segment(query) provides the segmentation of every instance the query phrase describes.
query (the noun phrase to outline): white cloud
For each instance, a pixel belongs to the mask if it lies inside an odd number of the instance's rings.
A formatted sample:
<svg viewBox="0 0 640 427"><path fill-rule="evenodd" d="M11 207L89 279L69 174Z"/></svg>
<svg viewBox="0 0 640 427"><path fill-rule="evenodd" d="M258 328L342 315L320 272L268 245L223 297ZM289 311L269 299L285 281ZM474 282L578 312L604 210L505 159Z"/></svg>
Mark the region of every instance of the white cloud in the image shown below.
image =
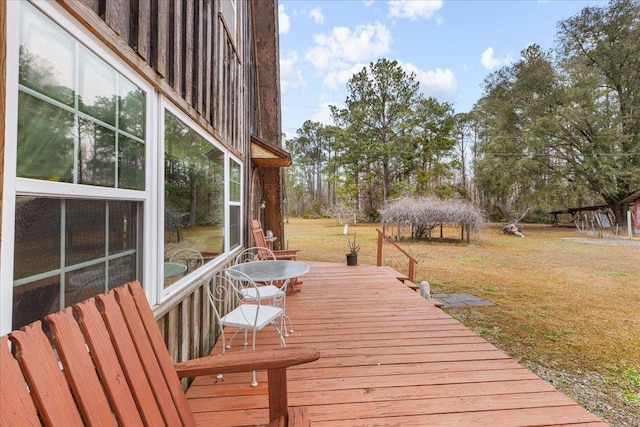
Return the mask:
<svg viewBox="0 0 640 427"><path fill-rule="evenodd" d="M359 63L345 69L331 70L325 77L323 82L323 86L334 90L344 86L351 78L355 74L361 71L366 67L366 64Z"/></svg>
<svg viewBox="0 0 640 427"><path fill-rule="evenodd" d="M457 86L457 81L452 71L448 69L444 69L438 68L434 70L423 71L411 63L399 63L406 73L415 73L416 79L420 84L424 92L427 96L438 95L445 95L449 96L456 92Z"/></svg>
<svg viewBox="0 0 640 427"><path fill-rule="evenodd" d="M365 7L369 7L373 5L374 4L374 0L364 0L363 2Z"/></svg>
<svg viewBox="0 0 640 427"><path fill-rule="evenodd" d="M297 64L299 60L297 52L291 52L286 55L280 57L280 79L281 89L283 92L289 89L307 89L307 84L302 75L300 68L298 68Z"/></svg>
<svg viewBox="0 0 640 427"><path fill-rule="evenodd" d="M492 47L488 47L482 54L481 57L481 64L488 70L496 68L510 63L511 61L509 56L507 55L501 59L495 57L494 51Z"/></svg>
<svg viewBox="0 0 640 427"><path fill-rule="evenodd" d="M455 92L457 88L457 82L452 70L438 68L434 70L430 70L423 74L418 74L418 79L427 93L434 92L449 94L451 94Z"/></svg>
<svg viewBox="0 0 640 427"><path fill-rule="evenodd" d="M318 34L314 36L315 47L308 50L305 55L305 59L318 69L329 69L344 68L353 63L364 62L382 56L387 53L392 39L389 31L383 23L377 22L371 24L359 25L353 30L346 27L334 27L330 34Z"/></svg>
<svg viewBox="0 0 640 427"><path fill-rule="evenodd" d="M287 34L290 28L290 20L288 15L286 14L284 5L279 5L278 8L278 18L279 30L279 34Z"/></svg>
<svg viewBox="0 0 640 427"><path fill-rule="evenodd" d="M323 24L324 22L324 17L320 8L321 7L319 7L312 9L309 13L309 17L313 19L316 24Z"/></svg>
<svg viewBox="0 0 640 427"><path fill-rule="evenodd" d="M389 8L389 14L391 17L404 18L408 18L413 21L421 18L430 19L443 5L443 0L392 0L388 2Z"/></svg>

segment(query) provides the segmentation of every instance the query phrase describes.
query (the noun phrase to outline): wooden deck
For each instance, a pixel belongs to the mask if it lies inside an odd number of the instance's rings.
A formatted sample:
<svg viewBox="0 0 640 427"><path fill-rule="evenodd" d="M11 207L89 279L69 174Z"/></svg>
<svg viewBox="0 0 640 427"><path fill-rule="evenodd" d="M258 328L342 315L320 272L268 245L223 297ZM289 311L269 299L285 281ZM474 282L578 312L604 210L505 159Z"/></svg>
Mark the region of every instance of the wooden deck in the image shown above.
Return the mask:
<svg viewBox="0 0 640 427"><path fill-rule="evenodd" d="M305 276L301 292L287 298L287 312L294 323L295 332L287 338L287 346L308 346L321 350L321 360L289 370L289 406L307 405L313 427L358 426L496 426L605 425L596 417L438 308L401 283L386 269L365 265L353 267L331 263L309 263L312 270ZM213 377L197 378L186 394L201 426L244 426L265 423L268 419L266 388L266 373L259 373L260 386L250 388L250 374L226 375L222 382ZM265 329L258 334L258 346L277 346L274 329ZM240 346L229 351L242 351Z"/></svg>

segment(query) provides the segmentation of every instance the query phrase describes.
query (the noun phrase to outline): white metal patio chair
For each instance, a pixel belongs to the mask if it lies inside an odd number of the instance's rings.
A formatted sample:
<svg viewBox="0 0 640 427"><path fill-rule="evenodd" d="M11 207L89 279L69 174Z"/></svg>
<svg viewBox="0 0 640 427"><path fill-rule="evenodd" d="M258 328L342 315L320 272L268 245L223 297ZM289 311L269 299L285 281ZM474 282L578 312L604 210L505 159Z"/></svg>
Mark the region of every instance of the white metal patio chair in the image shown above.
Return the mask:
<svg viewBox="0 0 640 427"><path fill-rule="evenodd" d="M272 250L265 247L250 247L245 249L237 255L234 259L234 264L264 260L275 260L276 257Z"/></svg>
<svg viewBox="0 0 640 427"><path fill-rule="evenodd" d="M284 313L282 319L282 330L285 337L294 332L293 326L290 318L286 314L286 296L289 280L281 281L273 281L261 282L257 283L257 290L264 301L268 301L272 305L278 306L282 307ZM245 249L236 256L234 260L234 265L246 262L264 261L275 260L277 259L272 250L265 247L251 247ZM253 297L251 290L247 290L248 297Z"/></svg>
<svg viewBox="0 0 640 427"><path fill-rule="evenodd" d="M222 350L223 355L226 349L230 348L232 341L238 333L243 332L244 336L243 346L246 350L249 345L248 335L251 331L251 349L255 349L257 332L271 323L278 334L281 347L287 347L281 329L282 324L283 308L264 303L256 284L250 277L244 275L239 279L229 277L223 269L210 280L208 291L208 297L213 308L216 319L221 328ZM225 335L225 327L237 328L227 343ZM254 388L258 385L255 371L253 371L251 384ZM241 273L235 272L234 277L240 277Z"/></svg>
<svg viewBox="0 0 640 427"><path fill-rule="evenodd" d="M190 248L183 248L185 249L180 249L173 253L170 257L169 262L172 262L184 264L187 268L187 274L195 270L204 265L204 259L200 251Z"/></svg>

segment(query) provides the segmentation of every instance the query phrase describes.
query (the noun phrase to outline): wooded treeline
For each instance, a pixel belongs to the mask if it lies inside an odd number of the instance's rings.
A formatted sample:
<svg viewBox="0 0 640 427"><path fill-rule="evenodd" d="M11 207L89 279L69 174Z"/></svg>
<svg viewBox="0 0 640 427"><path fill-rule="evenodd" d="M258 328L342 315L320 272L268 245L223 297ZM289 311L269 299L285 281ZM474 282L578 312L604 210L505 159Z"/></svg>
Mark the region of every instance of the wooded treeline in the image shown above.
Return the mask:
<svg viewBox="0 0 640 427"><path fill-rule="evenodd" d="M558 23L555 48L547 51L534 44L523 49L520 59L486 76L483 96L468 113L456 113L451 104L422 96L414 74L407 74L396 61L381 59L354 75L347 85L348 95L343 108L332 107L333 125L307 121L286 144L293 157L295 166L289 169L286 182L289 214L317 213L346 208L353 210L363 219L375 221L387 201L405 195L433 195L443 198L461 197L470 200L490 214L499 212L506 216L529 209L534 213L574 206L607 203L620 223L624 223L626 207L619 202L640 187L640 0L614 0L604 7L587 7L578 14Z"/></svg>

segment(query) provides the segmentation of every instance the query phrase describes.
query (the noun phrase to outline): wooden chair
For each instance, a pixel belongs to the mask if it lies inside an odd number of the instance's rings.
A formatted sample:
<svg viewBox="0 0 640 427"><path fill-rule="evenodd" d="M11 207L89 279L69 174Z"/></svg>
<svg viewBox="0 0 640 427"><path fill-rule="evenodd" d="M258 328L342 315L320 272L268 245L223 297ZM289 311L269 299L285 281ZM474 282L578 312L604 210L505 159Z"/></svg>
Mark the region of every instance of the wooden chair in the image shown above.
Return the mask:
<svg viewBox="0 0 640 427"><path fill-rule="evenodd" d="M0 370L2 377L0 384L0 426L48 425L55 426L113 425L132 426L146 425L195 426L196 422L187 402L179 378L258 370L268 370L270 426L299 425L309 426L306 408L288 408L286 386L286 368L319 359L318 351L292 347L250 351L203 357L173 365L158 326L139 283L134 281L46 317L60 362L42 329L40 320L0 338ZM9 349L8 340L13 344L15 356Z"/></svg>
<svg viewBox="0 0 640 427"><path fill-rule="evenodd" d="M270 252L263 250L268 247L262 226L259 220L253 219L255 220L251 220L251 230L255 245L257 247L259 259L271 259L271 253L274 255L277 260L296 260L297 256L298 250L273 250ZM296 278L290 280L288 291L290 294L300 292L300 289L296 288L304 283L300 280Z"/></svg>

